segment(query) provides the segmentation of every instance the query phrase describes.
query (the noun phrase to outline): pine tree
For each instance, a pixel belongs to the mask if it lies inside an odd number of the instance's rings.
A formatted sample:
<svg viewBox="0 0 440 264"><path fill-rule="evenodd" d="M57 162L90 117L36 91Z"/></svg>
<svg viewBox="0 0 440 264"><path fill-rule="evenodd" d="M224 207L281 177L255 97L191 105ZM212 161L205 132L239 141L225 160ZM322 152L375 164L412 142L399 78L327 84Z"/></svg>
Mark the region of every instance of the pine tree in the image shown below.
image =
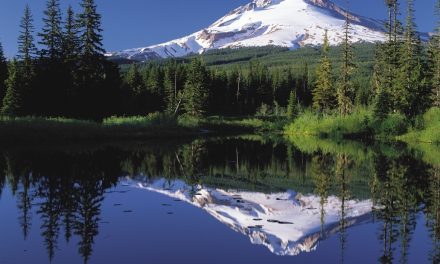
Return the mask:
<svg viewBox="0 0 440 264"><path fill-rule="evenodd" d="M393 101L391 100L391 96L396 85L395 83L396 71L398 64L397 60L398 56L397 51L399 46L400 24L397 18L398 16L398 7L399 5L397 0L385 0L388 12L388 20L386 24L388 39L386 43L381 44L377 44L375 57L375 61L373 77L373 84L375 89L374 108L374 114L376 118L383 119L393 110Z"/></svg>
<svg viewBox="0 0 440 264"><path fill-rule="evenodd" d="M40 50L40 56L52 60L58 59L61 55L62 49L62 40L63 38L61 20L61 13L59 4L59 0L48 0L46 5L46 9L44 12L43 25L42 32L37 35L41 38L39 44L43 46L44 48Z"/></svg>
<svg viewBox="0 0 440 264"><path fill-rule="evenodd" d="M79 56L79 46L78 31L74 13L73 8L69 6L66 13L66 18L64 24L64 28L62 46L62 56L65 63L74 63L77 59L78 54Z"/></svg>
<svg viewBox="0 0 440 264"><path fill-rule="evenodd" d="M322 57L321 62L316 72L317 78L313 92L313 107L317 110L323 112L328 112L333 108L335 99L334 94L334 90L332 76L332 67L329 58L329 49L330 49L328 37L328 32L326 29L324 37L324 41L322 49Z"/></svg>
<svg viewBox="0 0 440 264"><path fill-rule="evenodd" d="M353 61L354 61L353 48L350 42L350 32L351 28L348 11L346 11L345 16L344 34L343 47L343 59L341 71L341 76L338 83L337 88L337 98L339 113L342 115L350 114L353 110L354 104L355 89L352 80L353 72L356 67ZM348 5L348 0L347 1L347 7Z"/></svg>
<svg viewBox="0 0 440 264"><path fill-rule="evenodd" d="M0 43L0 102L2 102L6 92L6 86L5 82L8 77L8 68L6 59L4 55L3 47L1 41Z"/></svg>
<svg viewBox="0 0 440 264"><path fill-rule="evenodd" d="M133 64L129 69L125 76L124 81L126 84L132 91L135 95L139 95L144 89L144 87L141 74L140 73L137 65Z"/></svg>
<svg viewBox="0 0 440 264"><path fill-rule="evenodd" d="M104 51L102 43L101 15L97 13L97 7L94 0L83 0L81 4L83 10L78 17L79 43L79 48L80 52L78 70L78 99L77 106L81 101L82 105L77 111L80 117L87 118L99 119L101 114L96 110L103 111L102 106L97 109L96 104L98 102L103 102L104 95L108 87L103 87L105 76L105 64Z"/></svg>
<svg viewBox="0 0 440 264"><path fill-rule="evenodd" d="M414 8L413 0L407 0L407 14L403 45L401 47L400 56L400 66L398 70L398 75L395 87L392 94L394 105L394 109L408 116L414 116L424 112L429 104L429 93L427 90L426 79L424 75L423 48L419 37L416 30L416 26L414 20Z"/></svg>
<svg viewBox="0 0 440 264"><path fill-rule="evenodd" d="M178 65L176 61L172 61L165 69L164 78L164 92L166 107L166 111L173 114L176 110L179 100L180 84L181 80L182 70L180 66Z"/></svg>
<svg viewBox="0 0 440 264"><path fill-rule="evenodd" d="M437 34L431 38L429 45L430 70L431 84L430 82L431 90L431 105L435 107L440 107L440 36L440 20L439 18L436 32ZM440 18L440 0L438 0L436 6L436 15Z"/></svg>
<svg viewBox="0 0 440 264"><path fill-rule="evenodd" d="M61 78L63 79L58 87L64 87L64 96L65 100L63 108L65 109L64 115L69 116L73 116L76 102L76 100L72 100L78 95L78 79L79 75L77 73L79 54L79 49L78 28L76 19L75 14L72 7L70 5L66 12L66 17L64 23L64 28L62 34L62 44L61 57L62 65L61 65L63 73Z"/></svg>
<svg viewBox="0 0 440 264"><path fill-rule="evenodd" d="M81 54L84 60L88 61L89 59L92 62L98 58L102 58L105 51L102 44L103 38L101 32L102 32L101 23L101 15L97 11L97 7L94 0L83 0L81 4L83 11L79 16L78 24L80 31L80 46Z"/></svg>
<svg viewBox="0 0 440 264"><path fill-rule="evenodd" d="M21 92L23 111L25 113L30 114L34 112L34 108L33 96L36 91L34 91L35 77L35 71L34 60L36 53L36 48L34 44L34 39L33 35L34 31L33 22L33 17L30 9L28 5L26 5L23 16L21 20L20 27L20 33L18 39L18 55L19 63L17 64L17 68L20 68L21 80Z"/></svg>
<svg viewBox="0 0 440 264"><path fill-rule="evenodd" d="M187 76L187 80L185 84L184 93L185 98L183 107L184 107L185 112L194 117L202 117L205 113L206 106L206 102L208 98L207 79L207 71L205 66L201 59L193 59L189 67Z"/></svg>
<svg viewBox="0 0 440 264"><path fill-rule="evenodd" d="M299 108L298 105L297 97L295 89L294 91L293 89L290 93L288 101L287 110L287 116L289 119L293 119L297 117Z"/></svg>
<svg viewBox="0 0 440 264"><path fill-rule="evenodd" d="M23 104L22 106L21 90L21 86L22 76L18 64L15 60L9 64L9 69L8 78L6 81L6 85L7 89L5 97L3 98L3 102L1 110L1 115L12 116L16 116L22 114Z"/></svg>
<svg viewBox="0 0 440 264"><path fill-rule="evenodd" d="M18 58L24 62L25 67L32 67L32 61L36 53L36 49L34 44L34 40L33 33L34 31L32 14L29 6L27 4L24 11L24 15L21 20L20 26L21 30L18 39Z"/></svg>

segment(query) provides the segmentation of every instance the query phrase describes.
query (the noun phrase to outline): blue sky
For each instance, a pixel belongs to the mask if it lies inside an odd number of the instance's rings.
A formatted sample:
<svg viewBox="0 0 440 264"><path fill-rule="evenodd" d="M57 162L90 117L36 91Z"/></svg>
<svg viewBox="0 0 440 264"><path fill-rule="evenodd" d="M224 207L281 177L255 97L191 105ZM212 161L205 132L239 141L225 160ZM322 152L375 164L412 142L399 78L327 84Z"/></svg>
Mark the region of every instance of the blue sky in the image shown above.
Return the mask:
<svg viewBox="0 0 440 264"><path fill-rule="evenodd" d="M96 0L100 12L103 16L104 40L105 48L110 51L156 44L187 35L207 26L234 8L252 1L250 0L128 0ZM41 15L45 5L45 0L0 0L0 40L3 44L6 53L9 58L15 54L19 20L22 15L24 6L29 3L34 15L36 30L41 26ZM421 31L433 31L436 19L433 13L433 8L436 0L415 0L417 23ZM386 15L383 6L383 0L351 0L351 11L365 16L383 19ZM78 10L79 0L60 0L64 10L69 4ZM346 0L333 0L337 3L343 5Z"/></svg>

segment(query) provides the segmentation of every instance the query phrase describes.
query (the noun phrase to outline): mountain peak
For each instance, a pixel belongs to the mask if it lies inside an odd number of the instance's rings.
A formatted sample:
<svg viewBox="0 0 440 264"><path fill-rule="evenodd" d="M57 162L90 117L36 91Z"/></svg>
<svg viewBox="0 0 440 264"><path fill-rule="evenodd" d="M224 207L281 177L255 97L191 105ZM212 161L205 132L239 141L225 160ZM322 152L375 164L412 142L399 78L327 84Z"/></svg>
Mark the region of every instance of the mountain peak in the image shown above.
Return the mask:
<svg viewBox="0 0 440 264"><path fill-rule="evenodd" d="M107 55L142 61L159 58L174 57L179 57L195 53L202 53L208 50L215 49L275 45L293 49L308 45L321 45L323 41L323 36L326 29L329 34L330 44L335 45L341 43L343 38L343 28L347 14L352 24L353 42L376 42L385 40L382 23L376 20L367 18L348 12L329 0L255 0L233 10L208 27L188 36L162 44L141 48L125 50Z"/></svg>

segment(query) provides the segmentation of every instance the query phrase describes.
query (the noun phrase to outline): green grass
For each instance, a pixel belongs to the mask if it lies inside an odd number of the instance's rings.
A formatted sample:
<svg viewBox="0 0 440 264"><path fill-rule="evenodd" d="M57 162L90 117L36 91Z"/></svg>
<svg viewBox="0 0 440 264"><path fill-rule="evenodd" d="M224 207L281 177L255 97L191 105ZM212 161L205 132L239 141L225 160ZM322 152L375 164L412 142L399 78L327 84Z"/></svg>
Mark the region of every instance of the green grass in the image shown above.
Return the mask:
<svg viewBox="0 0 440 264"><path fill-rule="evenodd" d="M440 107L433 107L423 115L422 119L422 123L419 129L413 128L407 133L399 137L399 139L408 142L434 143L440 144Z"/></svg>
<svg viewBox="0 0 440 264"><path fill-rule="evenodd" d="M122 117L114 116L103 120L102 125L108 127L113 127L117 126L122 127L136 127L140 128L145 127L160 127L167 128L178 127L179 125L177 118L172 115L161 113L151 113L146 116L138 116Z"/></svg>
<svg viewBox="0 0 440 264"><path fill-rule="evenodd" d="M389 139L394 139L399 135L406 133L409 122L403 115L395 113L389 115L385 120L377 120L373 117L373 113L372 109L360 107L355 110L352 114L343 116L336 113L323 115L307 110L303 113L289 125L285 127L285 134L290 135L308 135L326 138L340 139L344 138L355 139L370 139L374 138Z"/></svg>
<svg viewBox="0 0 440 264"><path fill-rule="evenodd" d="M162 113L152 113L145 116L133 116L121 117L115 116L107 118L100 122L61 118L23 117L0 117L0 142L12 144L35 142L86 141L127 140L126 139L132 140L154 138L176 138L209 134L210 135L218 135L252 133L261 132L270 130L281 129L285 123L282 123L281 118L269 118L239 117L229 118L221 117L195 118L185 115L177 117L173 115Z"/></svg>
<svg viewBox="0 0 440 264"><path fill-rule="evenodd" d="M308 110L306 111L285 128L286 134L293 135L309 135L334 138L341 138L356 135L369 135L371 129L372 111L364 108L358 108L353 114L344 116L336 114L319 115Z"/></svg>
<svg viewBox="0 0 440 264"><path fill-rule="evenodd" d="M0 142L14 144L20 143L37 142L80 141L84 140L91 141L122 139L133 139L165 137L176 137L194 135L199 132L190 128L178 126L177 122L163 116L154 114L144 117L113 117L106 119L101 123L89 121L61 118L21 117L0 117Z"/></svg>

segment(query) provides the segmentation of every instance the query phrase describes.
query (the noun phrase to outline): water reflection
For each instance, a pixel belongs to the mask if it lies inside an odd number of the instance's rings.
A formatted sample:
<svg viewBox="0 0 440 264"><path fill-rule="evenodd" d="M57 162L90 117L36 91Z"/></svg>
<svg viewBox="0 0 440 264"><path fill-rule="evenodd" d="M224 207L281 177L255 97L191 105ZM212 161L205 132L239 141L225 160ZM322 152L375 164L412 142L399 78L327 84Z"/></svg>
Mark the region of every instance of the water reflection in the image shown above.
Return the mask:
<svg viewBox="0 0 440 264"><path fill-rule="evenodd" d="M328 197L326 202L320 210L318 206L320 199L314 195L302 195L292 191L267 194L259 192L249 192L206 187L202 185L191 186L180 180L152 179L141 179L126 181L132 186L160 193L181 201L187 202L204 210L214 217L234 230L248 236L252 243L264 245L273 253L277 255L288 255L295 256L302 252L308 252L315 250L319 241L347 227L370 221L372 217L372 204L370 200L361 201L351 200L344 201L334 196ZM324 223L320 222L322 211L326 212L327 218ZM343 208L343 224L339 224L340 215L339 208Z"/></svg>
<svg viewBox="0 0 440 264"><path fill-rule="evenodd" d="M178 144L172 142L157 144L88 147L60 148L55 147L16 149L6 149L0 152L0 198L3 191L8 190L14 197L18 211L17 222L20 226L22 239L28 240L32 229L38 229L50 263L57 254L63 254L59 247L60 242L76 243L77 252L86 264L93 256L96 238L100 236L103 215L102 207L109 189L124 182L136 187L158 192L201 208L229 227L249 237L254 244L261 244L277 255L297 255L302 252L319 252L318 244L325 239L337 235L339 241L340 261L344 262L350 241L362 239L351 235L350 229L361 224L380 223L376 242L381 244L381 251L376 260L382 263L408 263L413 247L424 247L412 243L417 227L422 226L429 234L429 253L420 257L434 263L440 262L440 175L439 148L434 146L415 150L404 146L354 143L299 139L281 140L266 140L253 136L248 137L201 140Z"/></svg>

